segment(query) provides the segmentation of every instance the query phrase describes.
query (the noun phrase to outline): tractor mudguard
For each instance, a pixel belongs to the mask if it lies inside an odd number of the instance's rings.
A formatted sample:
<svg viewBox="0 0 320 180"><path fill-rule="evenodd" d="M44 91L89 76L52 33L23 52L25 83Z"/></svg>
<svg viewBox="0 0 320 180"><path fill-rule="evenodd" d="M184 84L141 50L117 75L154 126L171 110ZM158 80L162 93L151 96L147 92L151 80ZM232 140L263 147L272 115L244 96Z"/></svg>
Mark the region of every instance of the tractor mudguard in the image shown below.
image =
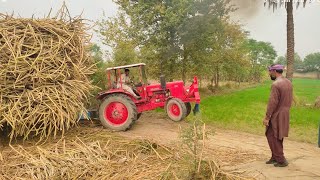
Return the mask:
<svg viewBox="0 0 320 180"><path fill-rule="evenodd" d="M120 89L115 89L117 90L105 91L98 93L98 96L97 94L96 99L101 100L102 100L107 96L111 94L113 94L117 93L126 95L131 98L131 99L135 101L135 98L129 93L125 91Z"/></svg>

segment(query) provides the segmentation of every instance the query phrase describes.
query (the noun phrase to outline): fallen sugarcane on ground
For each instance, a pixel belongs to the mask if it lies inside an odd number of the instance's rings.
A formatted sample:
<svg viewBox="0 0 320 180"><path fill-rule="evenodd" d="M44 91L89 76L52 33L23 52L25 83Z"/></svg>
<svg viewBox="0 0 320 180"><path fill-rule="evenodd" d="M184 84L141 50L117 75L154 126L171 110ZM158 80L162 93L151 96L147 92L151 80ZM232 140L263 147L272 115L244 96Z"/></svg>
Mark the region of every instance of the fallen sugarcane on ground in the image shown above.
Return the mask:
<svg viewBox="0 0 320 180"><path fill-rule="evenodd" d="M68 14L67 8L63 7L55 17L49 17L42 19L35 19L15 18L11 16L0 14L0 132L5 126L9 127L10 135L10 139L20 136L27 138L30 135L40 135L44 139L48 137L52 132L55 136L58 131L64 131L75 125L78 119L78 115L85 110L84 105L88 94L92 87L89 80L88 76L92 74L94 70L94 65L87 53L86 48L89 44L90 37L86 33L87 28L80 17L72 19Z"/></svg>
<svg viewBox="0 0 320 180"><path fill-rule="evenodd" d="M16 145L9 145L5 147L0 147L0 179L14 179L18 178L27 179L189 179L194 178L194 172L190 172L190 165L193 161L187 157L191 157L186 150L167 147L147 140L128 140L109 131L101 128L89 128L82 127L76 128L66 133L64 138L57 141L46 142L45 144L36 146L30 141L24 142L24 146ZM195 179L246 179L237 174L222 171L217 163L212 160L207 160L204 158L201 162L201 167Z"/></svg>

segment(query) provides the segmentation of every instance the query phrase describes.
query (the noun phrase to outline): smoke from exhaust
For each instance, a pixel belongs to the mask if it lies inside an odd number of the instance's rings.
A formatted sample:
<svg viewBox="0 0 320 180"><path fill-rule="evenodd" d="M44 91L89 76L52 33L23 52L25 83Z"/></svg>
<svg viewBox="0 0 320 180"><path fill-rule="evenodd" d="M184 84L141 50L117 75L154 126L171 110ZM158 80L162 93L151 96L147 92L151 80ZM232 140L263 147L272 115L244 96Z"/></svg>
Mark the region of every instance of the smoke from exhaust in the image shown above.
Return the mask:
<svg viewBox="0 0 320 180"><path fill-rule="evenodd" d="M261 7L262 9L264 1L262 0L232 0L231 3L231 4L235 5L238 9L235 13L234 11L234 15L239 16L241 16L243 18L248 18L252 17L257 14Z"/></svg>

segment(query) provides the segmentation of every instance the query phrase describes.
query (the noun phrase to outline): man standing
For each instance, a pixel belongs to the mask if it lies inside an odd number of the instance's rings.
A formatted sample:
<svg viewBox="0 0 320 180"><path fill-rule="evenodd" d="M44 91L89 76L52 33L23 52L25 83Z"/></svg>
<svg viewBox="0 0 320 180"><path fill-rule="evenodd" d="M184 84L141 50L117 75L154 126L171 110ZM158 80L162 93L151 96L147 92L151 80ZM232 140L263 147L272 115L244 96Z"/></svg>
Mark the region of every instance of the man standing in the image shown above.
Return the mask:
<svg viewBox="0 0 320 180"><path fill-rule="evenodd" d="M130 70L129 69L125 69L125 73L121 75L119 79L117 84L117 88L121 88L133 95L136 99L141 99L141 97L136 95L130 86L131 81L132 82L129 75Z"/></svg>
<svg viewBox="0 0 320 180"><path fill-rule="evenodd" d="M293 98L293 91L291 82L287 79L282 76L284 66L280 65L273 65L268 68L270 77L273 81L271 88L271 92L268 103L266 115L262 123L266 126L266 135L270 149L271 149L272 155L269 161L266 162L266 164L273 164L277 167L287 167L288 163L284 156L283 149L283 141L284 137L288 137L289 128L290 110Z"/></svg>

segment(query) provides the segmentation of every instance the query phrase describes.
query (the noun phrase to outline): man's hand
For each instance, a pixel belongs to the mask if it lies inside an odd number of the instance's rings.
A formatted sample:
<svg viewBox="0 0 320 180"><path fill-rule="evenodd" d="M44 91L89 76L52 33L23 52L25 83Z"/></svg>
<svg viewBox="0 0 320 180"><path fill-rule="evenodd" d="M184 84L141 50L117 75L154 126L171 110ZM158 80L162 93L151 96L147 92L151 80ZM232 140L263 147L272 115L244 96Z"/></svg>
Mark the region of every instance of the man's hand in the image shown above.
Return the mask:
<svg viewBox="0 0 320 180"><path fill-rule="evenodd" d="M269 127L269 119L265 118L263 120L263 125L267 127L268 125Z"/></svg>

